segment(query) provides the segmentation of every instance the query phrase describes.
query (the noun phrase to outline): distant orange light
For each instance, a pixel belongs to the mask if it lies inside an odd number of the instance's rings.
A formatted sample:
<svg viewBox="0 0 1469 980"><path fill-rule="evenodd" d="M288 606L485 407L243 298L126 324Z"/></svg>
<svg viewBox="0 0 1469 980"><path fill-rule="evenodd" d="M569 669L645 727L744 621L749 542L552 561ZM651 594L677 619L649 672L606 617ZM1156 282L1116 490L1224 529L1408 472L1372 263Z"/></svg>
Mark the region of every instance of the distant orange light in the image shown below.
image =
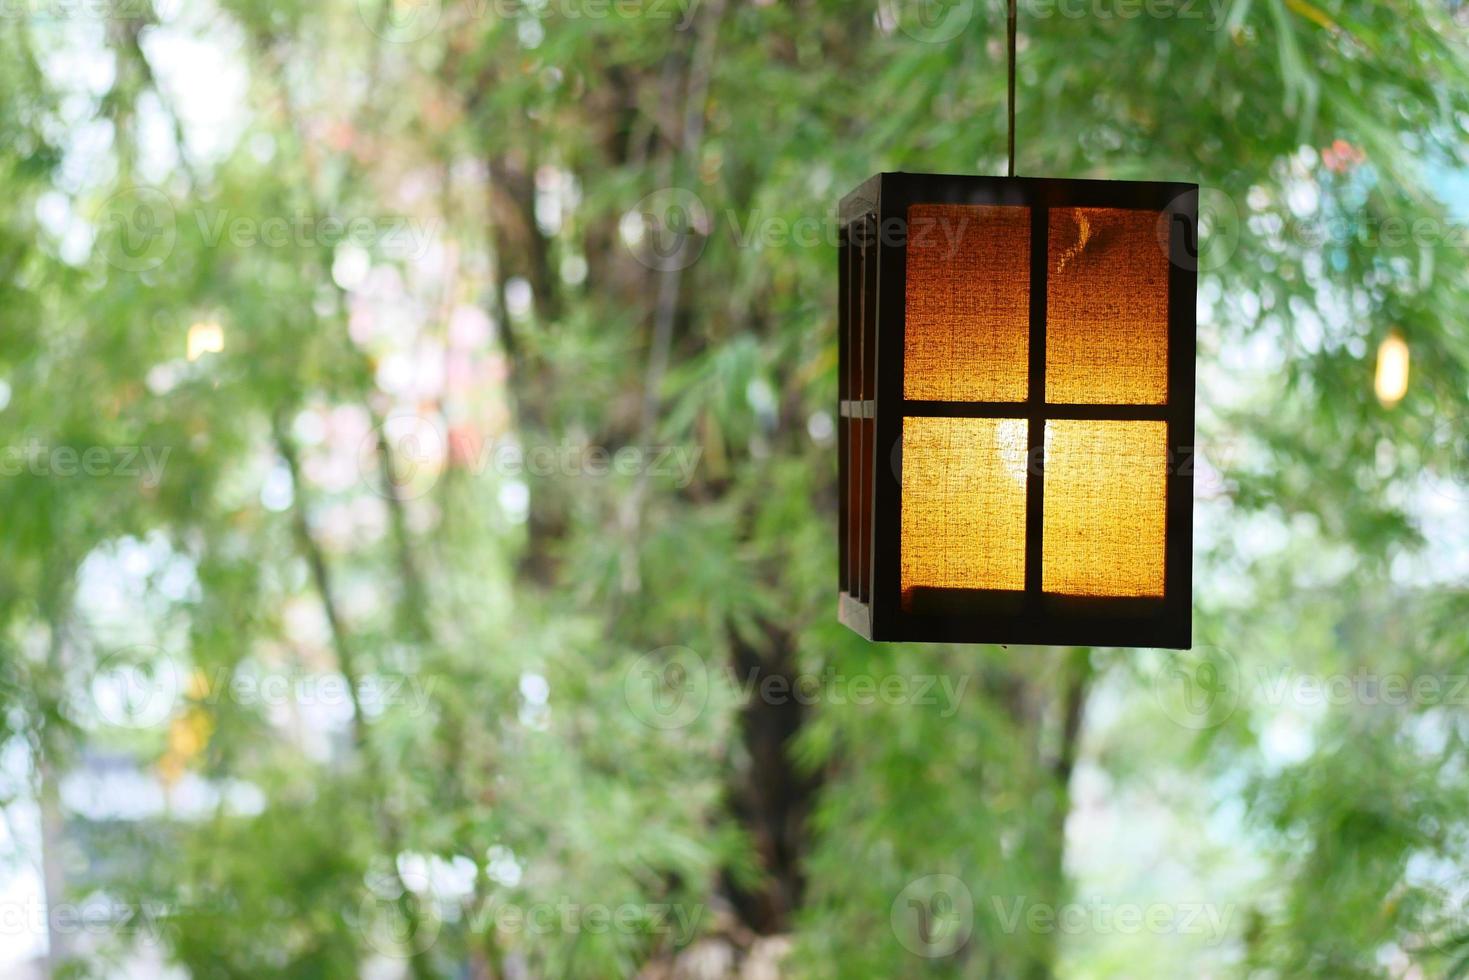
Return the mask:
<svg viewBox="0 0 1469 980"><path fill-rule="evenodd" d="M1407 391L1410 369L1410 352L1405 340L1395 330L1385 338L1379 347L1374 385L1376 396L1385 407L1392 408L1401 401Z"/></svg>

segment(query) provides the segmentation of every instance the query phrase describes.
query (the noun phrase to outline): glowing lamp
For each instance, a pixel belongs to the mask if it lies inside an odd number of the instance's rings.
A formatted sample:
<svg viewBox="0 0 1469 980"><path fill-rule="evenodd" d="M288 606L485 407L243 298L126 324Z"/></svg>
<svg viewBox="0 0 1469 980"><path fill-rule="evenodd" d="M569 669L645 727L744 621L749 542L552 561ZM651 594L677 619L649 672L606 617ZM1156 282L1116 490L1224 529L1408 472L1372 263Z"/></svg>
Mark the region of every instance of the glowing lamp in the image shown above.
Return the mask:
<svg viewBox="0 0 1469 980"><path fill-rule="evenodd" d="M1376 396L1385 407L1391 408L1397 405L1406 394L1409 378L1410 354L1406 341L1394 330L1384 339L1379 348L1374 384Z"/></svg>
<svg viewBox="0 0 1469 980"><path fill-rule="evenodd" d="M881 173L841 200L839 252L839 617L868 639L1188 648L1191 642L1192 469L1198 194L1194 184Z"/></svg>

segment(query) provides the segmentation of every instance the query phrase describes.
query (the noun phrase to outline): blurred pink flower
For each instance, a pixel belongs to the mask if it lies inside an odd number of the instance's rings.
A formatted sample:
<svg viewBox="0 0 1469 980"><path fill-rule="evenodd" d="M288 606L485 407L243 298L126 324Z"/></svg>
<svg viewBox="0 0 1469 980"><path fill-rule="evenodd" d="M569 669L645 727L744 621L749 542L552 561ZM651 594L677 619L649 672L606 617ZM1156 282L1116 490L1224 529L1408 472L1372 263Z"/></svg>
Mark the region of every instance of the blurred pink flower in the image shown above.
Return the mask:
<svg viewBox="0 0 1469 980"><path fill-rule="evenodd" d="M1329 170L1338 174L1342 174L1365 161L1365 153L1359 148L1344 139L1336 139L1330 146L1323 149L1321 155L1323 165Z"/></svg>

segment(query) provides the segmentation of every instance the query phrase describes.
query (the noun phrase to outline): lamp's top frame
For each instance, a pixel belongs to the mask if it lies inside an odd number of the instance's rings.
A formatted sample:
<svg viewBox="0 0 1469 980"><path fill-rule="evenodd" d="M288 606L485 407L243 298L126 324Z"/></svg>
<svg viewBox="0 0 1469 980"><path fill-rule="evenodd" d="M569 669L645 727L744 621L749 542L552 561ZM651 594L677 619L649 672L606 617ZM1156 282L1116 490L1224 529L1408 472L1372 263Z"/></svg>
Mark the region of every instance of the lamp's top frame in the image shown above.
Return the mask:
<svg viewBox="0 0 1469 980"><path fill-rule="evenodd" d="M910 204L958 204L1063 207L1106 207L1159 211L1180 210L1180 197L1198 192L1199 184L1186 182L936 174L908 172L884 172L873 175L842 198L839 207L839 221L844 224L877 210L880 201L889 214L902 214Z"/></svg>

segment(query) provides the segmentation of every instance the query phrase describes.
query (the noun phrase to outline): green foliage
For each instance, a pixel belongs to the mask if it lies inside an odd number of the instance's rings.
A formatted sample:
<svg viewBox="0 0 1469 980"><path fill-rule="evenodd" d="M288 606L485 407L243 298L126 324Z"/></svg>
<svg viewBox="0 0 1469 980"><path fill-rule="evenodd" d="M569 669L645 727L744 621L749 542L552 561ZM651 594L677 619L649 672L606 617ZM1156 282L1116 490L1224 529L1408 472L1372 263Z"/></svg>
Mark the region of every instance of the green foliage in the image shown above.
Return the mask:
<svg viewBox="0 0 1469 980"><path fill-rule="evenodd" d="M835 200L880 169L999 173L1004 149L1003 10L962 3L953 22L898 1L628 5L235 1L139 18L8 16L0 28L0 463L23 462L0 475L0 718L7 806L41 815L29 846L55 904L106 894L154 924L88 944L50 928L60 972L105 974L146 944L195 977L684 975L756 967L762 934L792 939L781 969L798 976L1449 976L1469 974L1464 885L1469 627L1464 509L1469 499L1469 271L1462 231L1433 188L1464 165L1469 83L1462 10L1427 0L1231 0L1212 5L1022 5L1017 169L1024 175L1198 180L1207 190L1200 292L1199 649L1192 654L867 645L834 623ZM1094 899L1220 913L1211 933L1063 917ZM1412 349L1411 388L1391 411L1372 396L1373 353L1391 329ZM150 804L119 812L76 801L111 766ZM758 690L769 679L814 686L811 702ZM1369 696L1360 678L1406 680L1406 697Z"/></svg>

